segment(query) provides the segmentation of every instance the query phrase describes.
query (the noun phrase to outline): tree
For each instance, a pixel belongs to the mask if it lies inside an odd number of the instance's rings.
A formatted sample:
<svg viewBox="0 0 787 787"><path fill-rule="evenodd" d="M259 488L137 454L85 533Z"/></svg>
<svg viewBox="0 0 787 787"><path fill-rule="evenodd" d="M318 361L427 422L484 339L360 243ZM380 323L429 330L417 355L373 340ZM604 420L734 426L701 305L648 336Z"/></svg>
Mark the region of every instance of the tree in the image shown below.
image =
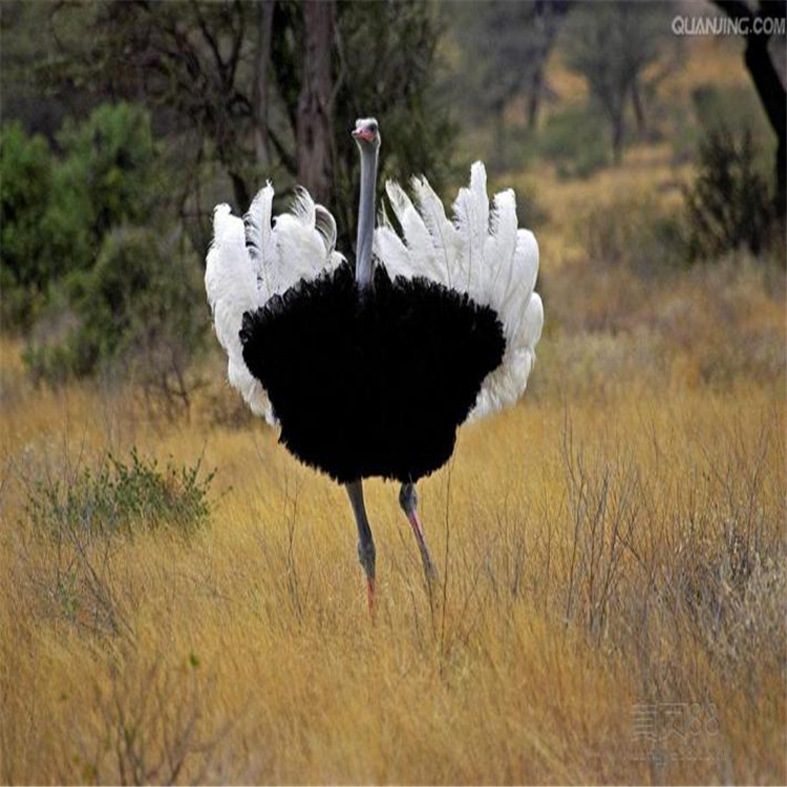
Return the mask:
<svg viewBox="0 0 787 787"><path fill-rule="evenodd" d="M748 23L744 61L766 114L778 140L775 165L775 211L783 221L787 210L787 93L769 51L772 28L761 23L766 19L784 20L787 16L787 2L780 0L776 2L760 2L758 9L753 11L743 0L713 0L716 5L735 21Z"/></svg>
<svg viewBox="0 0 787 787"><path fill-rule="evenodd" d="M271 161L268 130L268 92L274 6L274 0L261 0L258 24L258 37L255 61L255 77L253 93L253 118L255 141L255 152L258 163L263 167L269 166Z"/></svg>
<svg viewBox="0 0 787 787"><path fill-rule="evenodd" d="M537 0L534 4L534 11L535 47L534 56L530 62L530 73L526 92L528 99L528 128L532 131L536 129L539 109L542 96L544 92L544 73L546 64L562 24L563 18L570 9L572 0Z"/></svg>
<svg viewBox="0 0 787 787"><path fill-rule="evenodd" d="M220 4L194 0L164 3L133 0L123 3L103 2L92 7L87 40L62 42L44 77L48 82L69 87L77 80L101 94L134 99L152 110L155 125L170 143L170 153L179 177L173 180L184 218L200 220L194 246L208 243L211 202L203 205L203 190L215 181L215 161L231 181L236 211L245 211L255 190L264 179L275 178L279 195L300 182L335 213L349 243L355 223L355 186L346 179L356 172L357 153L347 132L356 116L376 114L384 131L383 170L394 142L399 146L389 174L427 170L439 181L450 152L451 136L435 85L437 17L433 4L387 0L379 3L228 0ZM79 6L64 4L51 9L56 18L83 13ZM426 126L440 133L439 138L419 136Z"/></svg>
<svg viewBox="0 0 787 787"><path fill-rule="evenodd" d="M69 377L90 375L105 366L129 372L172 411L173 403L188 406L189 387L185 372L192 354L201 347L207 324L196 315L204 309L199 261L169 210L159 170L161 158L153 139L149 115L136 105L100 105L81 125L69 121L56 136L63 155L54 156L42 136L27 137L17 123L3 128L0 138L2 193L3 316L27 330L36 316L50 327L28 343L25 357L34 378L56 383Z"/></svg>
<svg viewBox="0 0 787 787"><path fill-rule="evenodd" d="M0 239L0 287L2 291L2 322L4 327L13 326L29 327L44 297L47 280L47 240L41 230L52 190L52 157L45 139L40 134L29 139L18 122L4 125L0 133Z"/></svg>
<svg viewBox="0 0 787 787"><path fill-rule="evenodd" d="M491 116L495 128L496 150L501 159L505 159L504 113L511 101L520 96L526 99L528 129L535 130L542 98L547 91L544 79L545 66L564 18L571 6L570 0L531 0L527 2L508 2L504 0L483 3L450 4L448 8L452 20L450 24L461 50L461 92L455 97L474 116L480 119Z"/></svg>
<svg viewBox="0 0 787 787"><path fill-rule="evenodd" d="M122 223L149 223L151 214L155 213L159 194L155 164L156 154L148 115L137 107L121 103L116 106L105 105L97 108L83 124L68 123L54 136L63 155L61 160L54 158L43 135L28 138L18 122L4 126L0 138L0 175L2 179L0 252L2 256L3 318L12 325L27 329L46 301L50 286L55 285L68 273L87 269L94 263L106 232Z"/></svg>
<svg viewBox="0 0 787 787"><path fill-rule="evenodd" d="M621 161L625 134L625 115L629 100L633 102L639 128L644 129L645 119L641 85L645 69L659 57L663 40L670 27L664 23L664 15L669 6L650 2L637 4L619 1L579 7L568 27L567 62L570 67L585 77L592 100L597 103L609 123L614 163Z"/></svg>
<svg viewBox="0 0 787 787"><path fill-rule="evenodd" d="M323 203L328 202L331 192L333 163L331 156L331 136L333 132L333 108L331 55L335 26L333 2L306 2L303 7L304 31L304 58L303 75L299 97L296 134L298 169L298 181L309 190L316 201Z"/></svg>
<svg viewBox="0 0 787 787"><path fill-rule="evenodd" d="M338 4L334 124L332 134L335 167L334 196L330 205L339 225L341 249L354 249L360 175L359 155L349 132L354 118L375 115L380 122L383 141L380 153L378 187L381 196L385 180L389 178L404 182L415 174L426 174L438 193L446 181L455 132L449 119L444 94L440 91L438 47L439 22L438 9L434 4L419 2L396 2L362 3L344 0Z"/></svg>
<svg viewBox="0 0 787 787"><path fill-rule="evenodd" d="M700 147L697 178L691 188L685 191L689 236L688 252L692 259L717 259L730 250L745 246L755 255L759 254L768 241L771 217L769 189L764 178L757 170L751 134L748 130L739 137L723 126L710 131Z"/></svg>
<svg viewBox="0 0 787 787"><path fill-rule="evenodd" d="M97 107L83 123L77 124L69 118L56 137L65 159L54 169L52 194L42 228L48 239L50 260L49 279L55 279L74 271L89 269L94 262L105 236L111 229L124 223L151 224L151 216L160 207L161 195L157 165L158 161L149 114L139 107L122 102L116 105L105 104Z"/></svg>

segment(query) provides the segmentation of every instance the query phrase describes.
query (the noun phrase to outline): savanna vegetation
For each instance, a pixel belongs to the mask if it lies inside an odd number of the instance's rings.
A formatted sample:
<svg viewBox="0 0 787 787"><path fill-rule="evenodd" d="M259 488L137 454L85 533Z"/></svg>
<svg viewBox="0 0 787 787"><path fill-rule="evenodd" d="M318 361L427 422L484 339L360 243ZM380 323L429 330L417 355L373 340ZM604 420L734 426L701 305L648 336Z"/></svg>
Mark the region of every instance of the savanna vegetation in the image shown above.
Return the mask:
<svg viewBox="0 0 787 787"><path fill-rule="evenodd" d="M735 15L744 3L604 4L603 9L575 3L275 3L3 4L0 20L0 316L0 781L11 783L523 783L784 783L787 778L787 507L784 202L779 163L785 140L768 100L784 101L784 37L674 36L674 15ZM515 409L461 429L452 462L419 485L422 515L440 578L428 586L393 485L371 480L366 497L378 550L377 614L367 613L351 515L343 489L295 462L227 385L201 282L213 203L227 200L240 212L261 181L273 178L283 210L295 184L303 183L335 210L345 251L352 252L358 168L348 130L356 116L374 113L382 124L384 177L424 172L449 201L475 158L486 160L493 187L515 187L520 219L539 239L546 322L528 392ZM781 2L758 12L785 16Z"/></svg>

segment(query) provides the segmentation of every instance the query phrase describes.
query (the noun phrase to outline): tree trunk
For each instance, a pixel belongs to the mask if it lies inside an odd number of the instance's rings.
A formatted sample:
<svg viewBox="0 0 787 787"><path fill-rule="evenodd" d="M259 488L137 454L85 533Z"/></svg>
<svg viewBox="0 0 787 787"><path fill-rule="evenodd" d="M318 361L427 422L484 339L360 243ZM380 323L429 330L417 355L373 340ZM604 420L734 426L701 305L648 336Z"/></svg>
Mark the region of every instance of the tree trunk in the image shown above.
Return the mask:
<svg viewBox="0 0 787 787"><path fill-rule="evenodd" d="M528 99L527 116L527 127L529 131L535 131L537 126L543 80L543 66L540 62L536 67L531 81Z"/></svg>
<svg viewBox="0 0 787 787"><path fill-rule="evenodd" d="M316 201L328 204L332 189L333 170L330 152L331 148L332 119L330 102L332 89L331 51L335 22L334 2L307 1L303 4L304 28L304 55L303 78L298 104L297 125L298 182L308 189Z"/></svg>
<svg viewBox="0 0 787 787"><path fill-rule="evenodd" d="M229 171L229 176L231 180L233 188L237 210L243 212L247 210L250 204L251 200L248 188L244 179L237 171Z"/></svg>
<svg viewBox="0 0 787 787"><path fill-rule="evenodd" d="M623 143L624 135L624 121L622 112L612 117L611 121L612 127L612 141L613 161L615 166L620 165L622 160Z"/></svg>
<svg viewBox="0 0 787 787"><path fill-rule="evenodd" d="M506 165L506 135L505 112L505 102L501 101L493 107L492 112L494 120L495 153L493 160L496 167L503 169Z"/></svg>
<svg viewBox="0 0 787 787"><path fill-rule="evenodd" d="M563 19L571 7L571 0L536 0L534 7L536 28L539 32L539 44L537 48L533 73L529 86L529 91L527 103L527 122L528 130L533 131L537 128L540 104L544 89L544 71Z"/></svg>
<svg viewBox="0 0 787 787"><path fill-rule="evenodd" d="M755 13L741 0L713 0L731 18L736 20L749 19L750 34L746 37L745 64L770 123L778 139L775 177L776 185L775 208L780 218L784 220L787 209L787 119L786 113L787 93L768 51L769 36L763 34L755 35L753 31L754 17L762 19L766 17L784 19L787 15L787 3L781 2L761 3L759 10Z"/></svg>
<svg viewBox="0 0 787 787"><path fill-rule="evenodd" d="M638 138L643 139L647 132L647 127L646 116L640 92L639 79L635 76L632 83L632 99Z"/></svg>
<svg viewBox="0 0 787 787"><path fill-rule="evenodd" d="M265 169L270 166L270 155L267 122L269 67L273 16L275 0L262 0L259 7L258 37L255 61L255 79L253 99L254 137L256 159L261 168Z"/></svg>

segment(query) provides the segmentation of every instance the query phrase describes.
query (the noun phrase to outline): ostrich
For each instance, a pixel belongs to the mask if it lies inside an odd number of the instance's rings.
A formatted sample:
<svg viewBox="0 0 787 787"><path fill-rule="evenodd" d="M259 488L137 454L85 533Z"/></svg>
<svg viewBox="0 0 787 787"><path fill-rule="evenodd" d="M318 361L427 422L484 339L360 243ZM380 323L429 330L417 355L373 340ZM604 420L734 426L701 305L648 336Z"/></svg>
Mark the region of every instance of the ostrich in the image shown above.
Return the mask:
<svg viewBox="0 0 787 787"><path fill-rule="evenodd" d="M272 218L273 186L269 183L257 194L242 221L223 203L214 210L214 238L208 253L205 281L217 336L228 356L228 378L255 413L281 428L280 442L300 461L328 474L347 489L358 532L358 556L366 576L369 609L373 610L377 554L363 498L363 478L378 476L400 482L399 502L415 534L427 581L436 576L418 513L416 482L445 464L453 452L457 426L515 403L525 390L543 323L543 303L534 289L538 267L538 247L532 232L518 228L513 190L497 193L490 209L483 163L472 164L469 187L461 189L454 204L454 221L448 220L442 204L424 177L412 179L415 205L396 182L386 182L385 191L402 235L391 224L383 209L375 230L375 193L381 135L375 118L358 119L352 133L360 152L361 180L355 266L335 250L336 220L300 188L291 211Z"/></svg>

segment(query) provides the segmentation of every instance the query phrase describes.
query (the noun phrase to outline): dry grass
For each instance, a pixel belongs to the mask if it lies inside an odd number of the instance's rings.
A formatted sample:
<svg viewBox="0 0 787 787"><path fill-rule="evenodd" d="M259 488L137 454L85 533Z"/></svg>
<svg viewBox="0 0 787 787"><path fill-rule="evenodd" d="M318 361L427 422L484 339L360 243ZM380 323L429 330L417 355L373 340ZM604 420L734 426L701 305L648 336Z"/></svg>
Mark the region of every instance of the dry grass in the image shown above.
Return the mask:
<svg viewBox="0 0 787 787"><path fill-rule="evenodd" d="M2 423L0 474L0 780L11 783L313 782L317 783L726 782L784 783L786 777L787 683L784 272L744 258L687 272L654 272L637 237L653 203L610 204L615 227L580 220L562 223L565 243L585 250L581 259L543 259L541 284L548 320L530 390L520 407L462 430L452 464L420 484L423 517L441 578L429 597L416 548L391 484L369 482L367 500L378 548L378 608L374 622L368 617L350 507L341 489L293 461L263 424L247 416L224 384L218 354L205 371L214 383L197 392L188 425L151 424L133 390L109 383L71 385L57 392L32 389L18 361L19 344L0 340ZM219 470L212 487L211 525L188 538L162 528L132 535L52 539L35 532L26 503L36 482L68 488L85 468L99 468L109 452L125 460L132 445L145 457Z"/></svg>
<svg viewBox="0 0 787 787"><path fill-rule="evenodd" d="M733 386L681 385L679 376L658 390L643 373L613 368L605 373L618 383L593 391L574 371L556 388L550 366L565 348L550 346L571 336L546 337L530 400L487 423L463 429L452 464L421 484L422 511L441 579L430 604L412 539L391 485L372 481L367 496L379 551L379 606L373 623L366 612L350 510L341 488L297 465L258 422L236 429L210 423L220 392L205 393L190 426L158 428L136 418L123 393L74 386L58 394L29 391L22 377L4 376L0 643L0 779L10 782L376 782L435 783L688 781L781 783L785 780L785 478L783 386L737 378ZM32 478L65 478L134 442L144 454L218 467L211 527L188 540L160 531L63 547L33 533L23 505ZM594 355L594 339L587 338L579 353Z"/></svg>

